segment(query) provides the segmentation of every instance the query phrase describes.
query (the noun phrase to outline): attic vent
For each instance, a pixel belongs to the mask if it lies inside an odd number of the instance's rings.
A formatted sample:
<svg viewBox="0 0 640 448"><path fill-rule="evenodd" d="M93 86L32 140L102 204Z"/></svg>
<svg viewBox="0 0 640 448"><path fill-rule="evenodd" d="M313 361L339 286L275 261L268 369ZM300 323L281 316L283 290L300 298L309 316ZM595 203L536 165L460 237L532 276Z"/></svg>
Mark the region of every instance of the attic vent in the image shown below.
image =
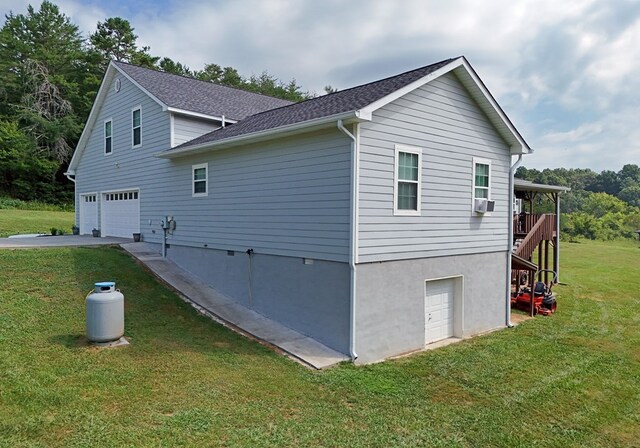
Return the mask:
<svg viewBox="0 0 640 448"><path fill-rule="evenodd" d="M115 92L119 92L121 88L121 82L120 78L118 78L115 80L114 87Z"/></svg>

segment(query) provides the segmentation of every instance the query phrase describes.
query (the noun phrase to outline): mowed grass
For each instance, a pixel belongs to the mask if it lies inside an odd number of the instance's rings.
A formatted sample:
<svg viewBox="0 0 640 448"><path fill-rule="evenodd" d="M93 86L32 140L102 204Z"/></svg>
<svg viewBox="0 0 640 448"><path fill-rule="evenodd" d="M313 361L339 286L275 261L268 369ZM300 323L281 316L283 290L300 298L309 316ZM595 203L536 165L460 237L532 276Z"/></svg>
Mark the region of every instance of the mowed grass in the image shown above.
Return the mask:
<svg viewBox="0 0 640 448"><path fill-rule="evenodd" d="M561 280L567 285L557 287L560 308L554 316L532 319L513 329L496 332L433 351L365 367L346 364L318 373L307 369L199 315L116 248L0 250L0 446L34 446L236 446L259 447L288 446L439 446L443 447L522 446L597 447L640 446L640 251L636 242L563 244ZM84 340L84 297L95 281L114 280L126 296L126 333L131 346L101 351L87 346Z"/></svg>
<svg viewBox="0 0 640 448"><path fill-rule="evenodd" d="M6 237L13 234L50 233L51 228L61 229L69 235L74 222L74 212L54 211L26 210L12 209L0 209L0 237Z"/></svg>

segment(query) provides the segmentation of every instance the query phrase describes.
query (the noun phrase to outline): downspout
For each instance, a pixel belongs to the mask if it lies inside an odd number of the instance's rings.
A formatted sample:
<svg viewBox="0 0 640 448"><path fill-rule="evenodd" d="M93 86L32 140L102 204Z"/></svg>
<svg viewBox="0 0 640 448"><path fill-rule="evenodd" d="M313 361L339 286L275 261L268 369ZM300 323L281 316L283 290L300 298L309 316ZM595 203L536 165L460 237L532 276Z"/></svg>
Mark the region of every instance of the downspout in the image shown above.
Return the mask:
<svg viewBox="0 0 640 448"><path fill-rule="evenodd" d="M511 277L512 265L513 243L513 210L514 188L514 178L515 172L522 160L523 155L519 154L518 159L511 167L509 173L509 190L508 213L508 249L506 277L506 325L509 329L513 326L510 320L511 308Z"/></svg>
<svg viewBox="0 0 640 448"><path fill-rule="evenodd" d="M68 180L70 180L74 185L74 211L77 209L75 207L76 203L76 192L77 194L76 188L76 184L75 173L73 173L65 172L64 174ZM74 212L74 226L78 225L79 227L79 219L78 215Z"/></svg>
<svg viewBox="0 0 640 448"><path fill-rule="evenodd" d="M350 255L349 259L351 280L350 299L350 338L349 349L351 359L354 363L358 356L355 349L356 327L356 268L357 246L357 229L358 207L358 176L359 162L358 139L344 127L342 120L337 120L337 128L347 135L352 141L351 145L352 153L351 182L351 204L350 211L351 215L350 219L351 223L350 234ZM358 132L357 127L360 125L356 123L356 135Z"/></svg>
<svg viewBox="0 0 640 448"><path fill-rule="evenodd" d="M556 207L555 211L556 215L556 238L554 250L554 259L557 272L556 273L556 282L560 284L559 270L560 272L560 266L559 262L560 258L560 199L562 193L558 192L556 198Z"/></svg>

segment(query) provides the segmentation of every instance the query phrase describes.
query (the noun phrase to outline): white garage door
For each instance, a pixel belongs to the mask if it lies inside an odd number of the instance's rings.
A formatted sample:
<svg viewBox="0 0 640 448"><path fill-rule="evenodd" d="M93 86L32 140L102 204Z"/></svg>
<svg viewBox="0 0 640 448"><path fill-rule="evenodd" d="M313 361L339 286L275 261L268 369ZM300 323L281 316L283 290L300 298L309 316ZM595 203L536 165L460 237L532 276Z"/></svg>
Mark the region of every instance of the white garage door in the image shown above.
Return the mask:
<svg viewBox="0 0 640 448"><path fill-rule="evenodd" d="M98 219L97 194L82 194L80 197L79 217L80 223L79 227L81 235L91 234L93 229L97 229L101 226L98 225Z"/></svg>
<svg viewBox="0 0 640 448"><path fill-rule="evenodd" d="M119 237L132 238L133 233L140 233L140 210L139 193L136 189L129 191L124 191L103 193L102 202L102 236L115 236Z"/></svg>
<svg viewBox="0 0 640 448"><path fill-rule="evenodd" d="M447 338L452 337L454 333L454 298L455 284L453 279L426 281L425 310L425 343L427 344Z"/></svg>

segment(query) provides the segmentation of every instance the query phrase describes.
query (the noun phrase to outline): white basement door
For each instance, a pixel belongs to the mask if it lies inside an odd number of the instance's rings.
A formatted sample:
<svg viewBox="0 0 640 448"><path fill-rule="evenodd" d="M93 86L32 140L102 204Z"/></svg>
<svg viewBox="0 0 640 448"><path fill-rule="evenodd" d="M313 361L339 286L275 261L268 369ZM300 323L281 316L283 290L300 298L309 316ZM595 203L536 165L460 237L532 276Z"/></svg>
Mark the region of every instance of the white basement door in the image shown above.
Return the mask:
<svg viewBox="0 0 640 448"><path fill-rule="evenodd" d="M79 228L82 235L91 234L94 228L99 228L98 221L97 194L84 194L80 196L79 218L80 222Z"/></svg>
<svg viewBox="0 0 640 448"><path fill-rule="evenodd" d="M454 332L454 297L455 285L453 279L426 281L425 312L425 344L429 344L447 338L452 337Z"/></svg>
<svg viewBox="0 0 640 448"><path fill-rule="evenodd" d="M140 210L139 191L124 191L103 193L102 208L102 222L103 224L101 234L103 236L112 236L128 238L132 238L133 233L140 233Z"/></svg>

